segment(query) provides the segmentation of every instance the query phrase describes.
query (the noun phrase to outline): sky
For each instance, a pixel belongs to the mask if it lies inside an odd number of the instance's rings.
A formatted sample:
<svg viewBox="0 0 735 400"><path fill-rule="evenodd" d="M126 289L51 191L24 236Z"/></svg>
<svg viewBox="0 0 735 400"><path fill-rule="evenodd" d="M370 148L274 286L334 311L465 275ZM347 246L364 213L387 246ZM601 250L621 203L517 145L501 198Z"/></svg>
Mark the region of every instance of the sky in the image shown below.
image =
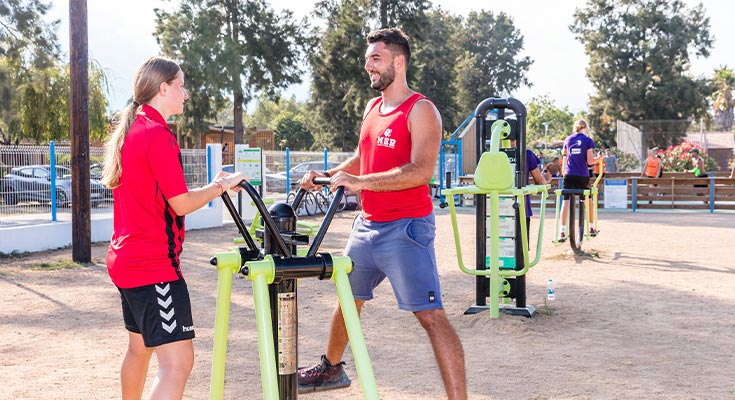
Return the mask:
<svg viewBox="0 0 735 400"><path fill-rule="evenodd" d="M529 0L510 2L433 0L434 4L457 15L466 15L471 11L489 10L497 13L501 11L511 16L524 38L524 48L520 55L529 57L535 61L527 73L532 86L520 88L509 94L527 104L533 97L546 95L560 107L567 107L574 113L586 110L593 87L585 75L588 58L581 43L576 40L568 28L576 8L584 6L585 0L565 0L561 1ZM107 74L110 85L109 99L112 110L118 110L124 106L132 94L132 77L137 67L147 58L160 52L153 34L155 22L154 8L173 9L178 2L161 0L128 0L122 1L88 0L88 35L89 57L99 62ZM735 69L735 23L730 20L735 13L735 2L724 0L703 0L705 10L710 19L710 33L716 38L708 59L692 58L692 75L711 77L715 69L724 66ZM68 0L51 0L52 8L48 18L61 20L58 34L63 52L68 59L69 47L68 18ZM297 18L309 15L316 0L273 0L269 2L274 9L291 9ZM300 100L308 99L308 82L289 87L286 97L294 96ZM701 1L683 0L690 7ZM302 79L308 80L308 73Z"/></svg>

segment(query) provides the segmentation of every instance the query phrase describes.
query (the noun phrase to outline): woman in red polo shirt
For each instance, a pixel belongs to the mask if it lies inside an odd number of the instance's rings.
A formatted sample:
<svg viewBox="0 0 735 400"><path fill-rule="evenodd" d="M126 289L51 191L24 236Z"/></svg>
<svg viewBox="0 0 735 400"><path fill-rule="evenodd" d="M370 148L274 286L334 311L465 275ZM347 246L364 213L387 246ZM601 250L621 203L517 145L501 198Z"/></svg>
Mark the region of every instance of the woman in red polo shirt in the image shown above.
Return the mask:
<svg viewBox="0 0 735 400"><path fill-rule="evenodd" d="M184 87L184 75L177 63L163 57L152 57L139 68L134 77L134 101L121 111L118 125L106 143L103 182L112 189L114 201L114 222L113 233L107 255L108 273L121 294L124 323L129 335L129 344L121 369L122 398L141 399L151 355L155 352L158 360L159 372L151 390L151 398L181 398L194 361L193 346L194 328L188 290L181 271L179 257L184 239L184 215L199 209L231 188L238 190L237 184L246 178L241 174L220 172L211 184L189 191L184 178L180 151L176 138L166 123L168 117L183 113L183 106L188 96Z"/></svg>

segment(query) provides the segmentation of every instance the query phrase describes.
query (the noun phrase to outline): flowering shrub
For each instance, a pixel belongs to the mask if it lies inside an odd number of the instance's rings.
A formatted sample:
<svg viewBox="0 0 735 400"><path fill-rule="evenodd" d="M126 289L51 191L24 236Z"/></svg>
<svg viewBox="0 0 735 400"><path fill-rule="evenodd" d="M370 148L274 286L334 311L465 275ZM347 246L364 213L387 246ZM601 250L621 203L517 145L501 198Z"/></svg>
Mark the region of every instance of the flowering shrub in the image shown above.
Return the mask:
<svg viewBox="0 0 735 400"><path fill-rule="evenodd" d="M715 160L707 155L703 148L688 141L685 141L676 146L670 146L660 154L662 158L664 170L672 172L686 172L694 168L693 162L692 161L693 155L689 153L690 150L695 148L699 149L699 153L704 160L706 172L707 171L717 170L717 164Z"/></svg>

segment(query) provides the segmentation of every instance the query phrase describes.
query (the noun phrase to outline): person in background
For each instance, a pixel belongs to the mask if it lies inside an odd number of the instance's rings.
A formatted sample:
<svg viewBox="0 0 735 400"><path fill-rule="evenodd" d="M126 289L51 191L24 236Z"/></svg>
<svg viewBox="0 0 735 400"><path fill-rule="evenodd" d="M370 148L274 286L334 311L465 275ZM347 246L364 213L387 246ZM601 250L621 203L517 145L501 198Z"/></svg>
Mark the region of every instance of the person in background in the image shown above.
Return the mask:
<svg viewBox="0 0 735 400"><path fill-rule="evenodd" d="M574 123L574 133L569 136L565 139L563 148L562 155L566 156L566 161L563 166L563 172L564 178L563 185L563 189L588 189L590 176L589 167L598 161L600 157L593 155L594 143L588 135L589 129L585 120L581 119ZM561 228L559 234L559 241L566 241L566 225L569 215L569 203L571 195L565 193L561 211ZM593 215L587 210L590 221L590 234L595 237L597 232L594 226Z"/></svg>
<svg viewBox="0 0 735 400"><path fill-rule="evenodd" d="M540 167L542 164L540 159L536 156L534 152L529 149L526 149L526 182L532 181L533 184L540 185L548 184L549 182L544 176ZM530 230L530 219L533 215L532 211L530 194L525 196L525 201L527 224L527 229Z"/></svg>
<svg viewBox="0 0 735 400"><path fill-rule="evenodd" d="M653 147L649 152L646 161L643 173L643 176L650 178L658 178L662 176L663 166L662 160L658 152L658 147Z"/></svg>
<svg viewBox="0 0 735 400"><path fill-rule="evenodd" d="M554 157L544 168L543 173L545 180L550 181L554 177L561 177L561 162L559 157Z"/></svg>
<svg viewBox="0 0 735 400"><path fill-rule="evenodd" d="M599 160L593 165L592 166L592 171L590 175L592 177L598 177L600 174L602 169L603 174L606 168L606 166L603 156L604 151L600 151L600 152L595 153L595 157ZM602 166L600 165L601 163L602 161Z"/></svg>
<svg viewBox="0 0 735 400"><path fill-rule="evenodd" d="M134 77L133 102L121 111L118 123L105 145L105 159L102 182L113 190L114 206L113 232L106 258L109 275L120 294L124 324L128 332L128 346L120 371L122 399L141 399L152 354L156 353L159 370L150 394L151 399L181 399L194 362L193 339L195 335L188 288L182 274L179 257L184 239L184 216L202 207L245 179L241 173L218 173L212 183L189 191L184 178L180 148L166 121L170 116L181 114L188 96L184 86L184 75L177 62L161 57L151 57L139 67Z"/></svg>
<svg viewBox="0 0 735 400"><path fill-rule="evenodd" d="M436 224L428 185L438 158L442 132L440 114L430 100L409 88L406 76L411 53L407 37L399 29L385 28L368 34L364 68L370 77L371 87L382 95L369 101L364 111L357 151L352 157L335 168L323 172L309 171L300 181L301 188L314 189L313 177L329 176L332 189L343 186L345 190L362 191L362 212L356 217L344 254L352 259L354 266L349 278L359 313L366 301L373 299L374 290L386 277L391 283L399 308L413 313L429 336L448 400L467 400L463 345L444 312L434 245ZM298 370L299 387L314 391L323 385L330 388L343 387L351 384L344 372L342 358L348 339L341 310L338 305L333 314L326 351L318 364ZM426 379L427 373L423 372L416 379ZM406 343L406 351L411 351L412 343Z"/></svg>
<svg viewBox="0 0 735 400"><path fill-rule="evenodd" d="M692 172L697 178L706 178L709 176L706 170L705 164L704 160L700 154L698 148L692 148L689 152L691 155L693 168L688 172ZM694 187L697 188L705 188L709 185L705 184L695 184ZM698 197L699 196L707 195L704 193L697 193ZM703 202L707 205L707 200Z"/></svg>
<svg viewBox="0 0 735 400"><path fill-rule="evenodd" d="M695 177L707 177L709 176L706 170L704 159L701 156L698 148L692 148L689 152L691 155L693 168L688 171L694 173Z"/></svg>
<svg viewBox="0 0 735 400"><path fill-rule="evenodd" d="M612 152L610 148L606 148L604 152L604 158L603 158L605 166L605 173L618 173L617 157Z"/></svg>
<svg viewBox="0 0 735 400"><path fill-rule="evenodd" d="M663 162L659 153L659 147L654 147L649 150L648 156L646 160L644 169L642 175L649 178L659 178L663 176ZM651 196L661 196L660 193L651 192ZM648 187L657 187L657 184L653 184ZM649 200L648 204L652 204L652 200Z"/></svg>

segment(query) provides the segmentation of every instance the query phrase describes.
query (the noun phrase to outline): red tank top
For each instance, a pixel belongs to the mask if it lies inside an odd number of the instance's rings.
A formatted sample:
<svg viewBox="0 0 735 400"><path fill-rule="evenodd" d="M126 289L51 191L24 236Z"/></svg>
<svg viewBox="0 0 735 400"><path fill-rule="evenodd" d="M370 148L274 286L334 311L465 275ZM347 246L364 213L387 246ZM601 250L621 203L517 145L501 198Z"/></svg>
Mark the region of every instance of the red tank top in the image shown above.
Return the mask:
<svg viewBox="0 0 735 400"><path fill-rule="evenodd" d="M360 168L360 175L387 171L411 162L411 136L408 127L408 116L412 108L417 101L428 98L417 93L410 97L397 108L386 114L381 113L382 98L378 98L372 105L362 123L360 136L359 151L361 163ZM385 222L406 218L418 218L428 216L433 210L433 204L427 184L399 191L376 192L362 189L362 204L364 217L370 221Z"/></svg>

